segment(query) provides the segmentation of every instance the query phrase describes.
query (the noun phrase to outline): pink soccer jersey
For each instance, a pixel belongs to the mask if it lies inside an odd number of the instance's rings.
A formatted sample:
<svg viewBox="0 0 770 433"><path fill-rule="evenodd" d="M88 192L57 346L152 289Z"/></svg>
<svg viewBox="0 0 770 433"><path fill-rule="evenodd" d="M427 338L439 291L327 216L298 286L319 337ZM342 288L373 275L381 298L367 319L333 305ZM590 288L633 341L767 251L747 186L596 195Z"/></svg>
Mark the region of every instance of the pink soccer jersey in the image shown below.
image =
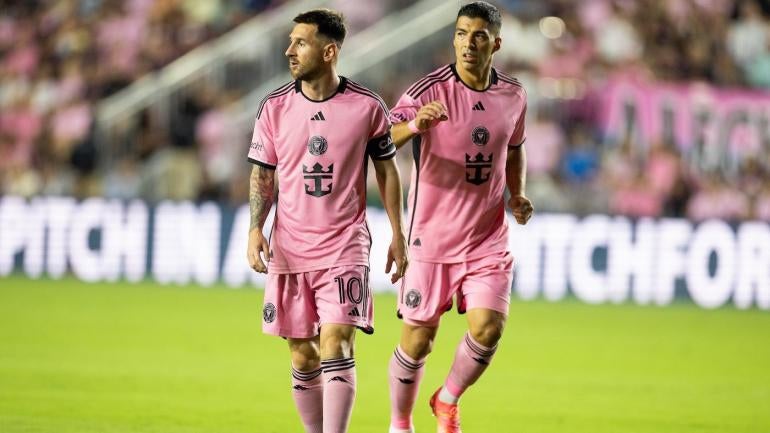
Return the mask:
<svg viewBox="0 0 770 433"><path fill-rule="evenodd" d="M408 201L410 226L409 239L411 257L417 260L440 263L457 263L508 250L508 229L504 201L506 159L508 148L522 145L525 139L526 93L518 81L492 69L490 86L485 91L477 91L465 85L458 76L454 65L447 65L428 75L411 86L391 111L391 122L396 123L413 120L420 107L434 100L442 101L447 108L449 119L415 137L413 141L414 165Z"/></svg>
<svg viewBox="0 0 770 433"><path fill-rule="evenodd" d="M337 93L322 101L310 100L302 94L300 81L291 82L269 94L260 104L248 158L252 163L275 170L279 192L275 219L270 236L271 257L267 271L281 274L306 272L348 265L368 265L371 238L365 216L366 175L368 156L378 161L395 157L395 147L391 142L387 107L375 93L341 76Z"/></svg>

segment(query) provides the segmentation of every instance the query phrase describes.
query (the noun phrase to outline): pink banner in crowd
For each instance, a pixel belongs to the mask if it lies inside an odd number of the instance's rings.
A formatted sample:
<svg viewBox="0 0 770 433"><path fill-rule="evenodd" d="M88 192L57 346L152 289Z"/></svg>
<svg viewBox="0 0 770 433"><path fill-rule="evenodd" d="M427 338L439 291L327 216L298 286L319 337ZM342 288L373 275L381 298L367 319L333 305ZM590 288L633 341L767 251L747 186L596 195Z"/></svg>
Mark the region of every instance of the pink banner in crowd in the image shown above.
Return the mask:
<svg viewBox="0 0 770 433"><path fill-rule="evenodd" d="M742 156L758 154L763 144L770 145L770 91L746 91L722 89L703 83L672 84L646 81L635 78L622 77L611 80L601 91L601 111L600 126L603 133L612 139L621 140L630 133L644 145L648 146L652 143L666 139L673 139L679 149L686 150L696 144L707 148L718 148Z"/></svg>

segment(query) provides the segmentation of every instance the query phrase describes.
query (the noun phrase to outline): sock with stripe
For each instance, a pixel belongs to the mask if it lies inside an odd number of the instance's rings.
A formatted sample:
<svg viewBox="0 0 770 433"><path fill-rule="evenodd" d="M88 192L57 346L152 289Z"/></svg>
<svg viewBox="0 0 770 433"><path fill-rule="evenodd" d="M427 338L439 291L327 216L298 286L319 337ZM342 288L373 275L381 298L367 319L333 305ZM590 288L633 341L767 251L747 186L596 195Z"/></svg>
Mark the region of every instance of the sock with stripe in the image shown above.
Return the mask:
<svg viewBox="0 0 770 433"><path fill-rule="evenodd" d="M299 413L300 417L305 428L306 433L323 433L323 392L324 390L321 369L309 372L302 372L292 367L292 395Z"/></svg>
<svg viewBox="0 0 770 433"><path fill-rule="evenodd" d="M391 431L404 431L408 432L413 430L412 421L412 414L419 387L424 371L424 360L416 360L410 357L398 346L395 350L389 364L389 375L391 406Z"/></svg>
<svg viewBox="0 0 770 433"><path fill-rule="evenodd" d="M483 373L488 366L498 346L490 348L482 345L474 340L468 332L458 346L450 372L439 394L439 400L451 404L456 404L461 396L467 388L474 384Z"/></svg>
<svg viewBox="0 0 770 433"><path fill-rule="evenodd" d="M341 358L321 361L322 375L324 387L323 394L323 433L343 433L347 432L356 392L356 377L355 362L353 358Z"/></svg>

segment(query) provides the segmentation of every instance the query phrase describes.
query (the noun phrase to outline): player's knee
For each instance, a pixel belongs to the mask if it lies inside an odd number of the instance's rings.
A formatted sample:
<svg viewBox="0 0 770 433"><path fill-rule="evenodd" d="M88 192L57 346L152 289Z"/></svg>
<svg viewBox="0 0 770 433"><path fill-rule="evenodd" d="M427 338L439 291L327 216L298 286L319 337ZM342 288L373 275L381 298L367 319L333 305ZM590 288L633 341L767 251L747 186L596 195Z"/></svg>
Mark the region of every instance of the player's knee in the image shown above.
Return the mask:
<svg viewBox="0 0 770 433"><path fill-rule="evenodd" d="M354 342L354 331L349 331L345 329L340 329L339 332L333 332L325 333L321 340L321 357L325 359L350 358L354 356L353 350Z"/></svg>
<svg viewBox="0 0 770 433"><path fill-rule="evenodd" d="M290 344L292 367L298 370L305 372L314 371L320 368L320 354L317 346L309 343L304 343L300 344Z"/></svg>
<svg viewBox="0 0 770 433"><path fill-rule="evenodd" d="M477 342L486 347L492 347L496 345L502 336L504 326L504 322L495 320L490 320L470 329L471 337Z"/></svg>
<svg viewBox="0 0 770 433"><path fill-rule="evenodd" d="M433 339L415 339L406 344L407 347L401 347L407 355L414 359L422 359L426 357L431 353L433 346Z"/></svg>
<svg viewBox="0 0 770 433"><path fill-rule="evenodd" d="M422 359L431 353L435 336L435 329L422 327L413 329L402 340L401 347L407 355L414 359Z"/></svg>
<svg viewBox="0 0 770 433"><path fill-rule="evenodd" d="M316 356L310 357L303 354L292 354L292 365L295 369L303 372L307 372L314 371L320 368L320 356Z"/></svg>

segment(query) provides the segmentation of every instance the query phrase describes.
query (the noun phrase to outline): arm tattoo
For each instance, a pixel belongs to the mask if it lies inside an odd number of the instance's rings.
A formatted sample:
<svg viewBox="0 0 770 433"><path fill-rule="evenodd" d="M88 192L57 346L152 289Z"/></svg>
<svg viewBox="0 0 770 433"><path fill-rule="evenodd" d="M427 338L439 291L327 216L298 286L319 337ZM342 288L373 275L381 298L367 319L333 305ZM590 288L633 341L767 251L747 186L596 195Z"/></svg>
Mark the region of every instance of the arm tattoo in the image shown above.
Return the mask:
<svg viewBox="0 0 770 433"><path fill-rule="evenodd" d="M273 204L274 198L274 177L275 171L259 166L254 166L251 173L250 180L250 231L256 228L261 229Z"/></svg>

